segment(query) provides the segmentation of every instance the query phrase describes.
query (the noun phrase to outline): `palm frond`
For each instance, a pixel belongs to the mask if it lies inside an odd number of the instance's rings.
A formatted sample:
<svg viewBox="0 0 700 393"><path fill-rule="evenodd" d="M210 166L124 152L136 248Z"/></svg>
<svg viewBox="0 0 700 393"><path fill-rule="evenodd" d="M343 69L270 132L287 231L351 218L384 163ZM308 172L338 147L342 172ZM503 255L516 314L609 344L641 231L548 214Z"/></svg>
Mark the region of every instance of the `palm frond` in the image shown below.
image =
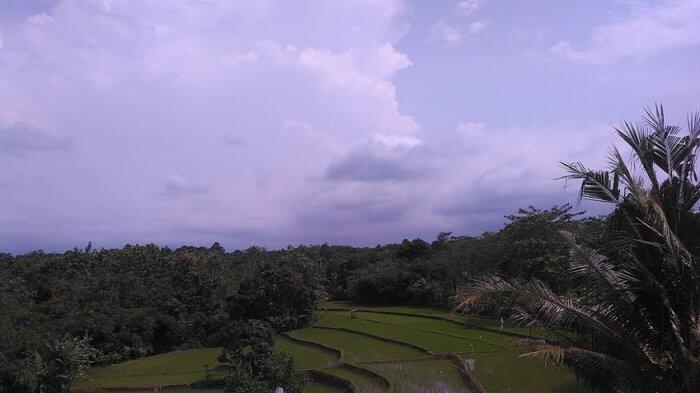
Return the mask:
<svg viewBox="0 0 700 393"><path fill-rule="evenodd" d="M650 386L649 377L643 374L643 369L637 364L632 364L623 360L604 353L593 351L578 347L565 347L548 344L534 344L529 352L520 356L541 358L549 363L566 365L574 369L577 375L584 376L587 385L592 388L613 391L628 391L632 389L644 388ZM645 366L652 371L654 367Z"/></svg>
<svg viewBox="0 0 700 393"><path fill-rule="evenodd" d="M590 170L586 168L580 163L560 163L570 173L559 179L574 180L581 180L582 183L579 194L579 200L586 198L612 203L618 203L620 194L618 183L618 175L613 172L612 177L610 172L601 170L597 171Z"/></svg>
<svg viewBox="0 0 700 393"><path fill-rule="evenodd" d="M649 140L649 133L647 129L644 125L634 125L625 121L615 128L618 135L630 146L637 156L643 168L654 187L658 188L658 182L652 159L650 159L653 154L653 148ZM625 162L620 157L619 162Z"/></svg>
<svg viewBox="0 0 700 393"><path fill-rule="evenodd" d="M543 283L537 279L524 283L513 281L509 281L496 276L485 276L475 281L468 291L458 298L454 310L459 310L487 296L506 295L522 308L544 320L550 327L558 329L571 329L575 327L577 331L595 335L609 344L619 348L631 357L648 357L635 344L627 340L612 327L607 325L594 316L594 310L586 310L571 299L565 299L556 295Z"/></svg>

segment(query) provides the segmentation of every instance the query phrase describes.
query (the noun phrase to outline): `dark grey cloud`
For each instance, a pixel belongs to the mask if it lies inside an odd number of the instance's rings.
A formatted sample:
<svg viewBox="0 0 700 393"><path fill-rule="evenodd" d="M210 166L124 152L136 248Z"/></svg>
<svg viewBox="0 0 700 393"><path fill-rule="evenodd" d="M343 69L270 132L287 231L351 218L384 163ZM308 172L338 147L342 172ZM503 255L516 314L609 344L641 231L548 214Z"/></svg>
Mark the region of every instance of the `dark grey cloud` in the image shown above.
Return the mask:
<svg viewBox="0 0 700 393"><path fill-rule="evenodd" d="M345 242L358 242L371 245L373 242L387 240L399 235L393 233L389 237L387 231L402 232L396 228L402 227L401 223L413 208L408 201L365 198L353 198L353 201L328 201L311 205L300 211L293 224L296 229L293 237L313 243L326 241Z"/></svg>
<svg viewBox="0 0 700 393"><path fill-rule="evenodd" d="M399 181L415 179L420 177L423 173L423 171L411 164L410 160L405 157L387 156L382 156L381 153L370 150L355 150L339 160L330 164L326 171L325 178L330 180L373 181Z"/></svg>
<svg viewBox="0 0 700 393"><path fill-rule="evenodd" d="M245 141L237 137L228 134L223 136L223 140L226 145L231 146L241 146L245 144Z"/></svg>
<svg viewBox="0 0 700 393"><path fill-rule="evenodd" d="M164 186L164 192L167 196L176 198L194 194L200 194L207 193L210 189L210 185L203 181L189 178L179 175L173 175L166 180Z"/></svg>
<svg viewBox="0 0 700 393"><path fill-rule="evenodd" d="M52 134L38 128L21 123L6 125L0 125L0 150L7 153L14 154L21 154L29 152L41 152L63 150L69 149L72 145L72 141L68 136Z"/></svg>

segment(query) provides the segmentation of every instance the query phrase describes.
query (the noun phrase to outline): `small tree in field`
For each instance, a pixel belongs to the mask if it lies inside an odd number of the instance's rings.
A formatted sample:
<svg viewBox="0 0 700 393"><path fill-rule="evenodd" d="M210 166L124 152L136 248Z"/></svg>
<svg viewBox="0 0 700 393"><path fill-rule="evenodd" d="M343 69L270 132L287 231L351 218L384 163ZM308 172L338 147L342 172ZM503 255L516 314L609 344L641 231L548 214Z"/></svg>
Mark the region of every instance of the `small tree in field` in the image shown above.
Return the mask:
<svg viewBox="0 0 700 393"><path fill-rule="evenodd" d="M283 387L285 392L300 393L303 386L303 378L294 371L292 359L285 353L278 352L275 348L275 331L268 323L257 320L231 322L227 327L222 353L219 359L227 373L226 382L226 393L254 393L271 391L278 387Z"/></svg>
<svg viewBox="0 0 700 393"><path fill-rule="evenodd" d="M580 163L563 164L568 172L565 178L581 182L580 197L614 204L615 210L610 219L617 221L614 239L595 250L579 245L569 233L562 233L571 246L571 266L567 274L574 285L566 296L558 296L539 280L522 281L508 280L496 276L482 277L458 300L457 307L463 307L485 297L502 296L516 304L516 319L527 324L540 326L559 335L557 343L543 342L536 345L531 354L562 362L572 369L586 386L594 390L621 392L664 392L687 393L700 391L700 217L696 208L700 195L695 166L700 138L700 114L689 117L687 133L681 134L679 127L666 124L663 107L646 110L643 124L622 123L615 131L632 150L632 158L626 161L615 147L609 154L609 170L590 170Z"/></svg>

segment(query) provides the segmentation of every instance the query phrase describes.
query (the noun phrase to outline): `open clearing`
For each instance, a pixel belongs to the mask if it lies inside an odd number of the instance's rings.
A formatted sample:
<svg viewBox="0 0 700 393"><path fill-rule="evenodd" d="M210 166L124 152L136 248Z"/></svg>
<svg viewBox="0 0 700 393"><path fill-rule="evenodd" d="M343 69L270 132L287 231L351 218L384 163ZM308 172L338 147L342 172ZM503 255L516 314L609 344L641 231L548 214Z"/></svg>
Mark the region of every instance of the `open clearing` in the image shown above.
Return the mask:
<svg viewBox="0 0 700 393"><path fill-rule="evenodd" d="M495 331L500 329L500 322L493 319L479 318L489 330L466 327L476 319L425 308L403 307L367 307L343 303L324 303L328 311L319 313L319 318L311 327L290 332L277 338L276 347L292 355L297 370L316 370L315 376L305 389L309 393L354 391L364 393L403 392L425 392L430 393L469 392L473 390L458 369L459 361L447 359L446 354L453 353L463 360L473 359L476 365L472 373L490 393L514 393L579 392L574 378L565 368L546 365L543 360L519 357L524 351L518 344L518 338ZM154 386L192 382L217 373L215 369L220 349L213 348L171 352L93 370L89 373L90 381L80 381L76 388ZM528 333L528 329L505 326L504 332ZM198 393L215 393L221 390L193 390ZM187 393L193 391L182 388L172 392ZM352 319L350 309L358 309ZM339 379L346 387L340 386Z"/></svg>

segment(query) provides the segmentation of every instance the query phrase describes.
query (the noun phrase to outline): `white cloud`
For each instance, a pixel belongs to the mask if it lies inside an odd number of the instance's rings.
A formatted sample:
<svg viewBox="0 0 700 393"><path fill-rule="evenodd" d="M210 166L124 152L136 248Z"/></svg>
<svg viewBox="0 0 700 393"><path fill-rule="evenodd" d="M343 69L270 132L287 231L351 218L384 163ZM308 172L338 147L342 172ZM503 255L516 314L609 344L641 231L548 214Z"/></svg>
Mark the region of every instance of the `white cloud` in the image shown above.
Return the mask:
<svg viewBox="0 0 700 393"><path fill-rule="evenodd" d="M252 63L258 60L258 55L251 51L243 53L236 53L227 55L222 58L222 62L227 65L231 65L234 66L239 64L248 63Z"/></svg>
<svg viewBox="0 0 700 393"><path fill-rule="evenodd" d="M448 24L443 20L440 20L433 26L431 34L433 39L437 39L442 41L447 45L454 45L458 43L462 40L463 36L463 32L459 27L455 27Z"/></svg>
<svg viewBox="0 0 700 393"><path fill-rule="evenodd" d="M472 33L477 33L483 30L487 27L488 23L486 21L480 20L476 20L478 21L471 22L468 27L469 32Z"/></svg>
<svg viewBox="0 0 700 393"><path fill-rule="evenodd" d="M51 22L53 19L50 15L43 13L39 14L36 14L32 15L27 18L27 22L31 24L39 26L43 26Z"/></svg>
<svg viewBox="0 0 700 393"><path fill-rule="evenodd" d="M485 124L483 123L463 122L458 125L457 130L458 133L469 138L475 138L480 136L484 134Z"/></svg>
<svg viewBox="0 0 700 393"><path fill-rule="evenodd" d="M374 134L371 139L374 144L378 147L383 150L390 150L390 151L411 149L422 144L422 141L416 137L399 135Z"/></svg>
<svg viewBox="0 0 700 393"><path fill-rule="evenodd" d="M700 24L696 21L700 20L700 3L696 0L673 0L651 5L646 3L638 2L627 2L628 11L626 15L617 16L613 22L595 27L587 44L579 46L565 40L560 41L548 49L551 53L571 60L592 63L607 63L626 58L641 60L674 48L700 45Z"/></svg>
<svg viewBox="0 0 700 393"><path fill-rule="evenodd" d="M433 27L431 31L431 37L433 40L437 40L448 46L452 46L460 43L465 37L479 33L487 27L488 23L482 20L477 20L468 24L466 27L450 25L444 20L439 20Z"/></svg>
<svg viewBox="0 0 700 393"><path fill-rule="evenodd" d="M483 7L485 1L481 0L462 0L457 2L457 9L459 13L466 14L470 14L474 12Z"/></svg>

